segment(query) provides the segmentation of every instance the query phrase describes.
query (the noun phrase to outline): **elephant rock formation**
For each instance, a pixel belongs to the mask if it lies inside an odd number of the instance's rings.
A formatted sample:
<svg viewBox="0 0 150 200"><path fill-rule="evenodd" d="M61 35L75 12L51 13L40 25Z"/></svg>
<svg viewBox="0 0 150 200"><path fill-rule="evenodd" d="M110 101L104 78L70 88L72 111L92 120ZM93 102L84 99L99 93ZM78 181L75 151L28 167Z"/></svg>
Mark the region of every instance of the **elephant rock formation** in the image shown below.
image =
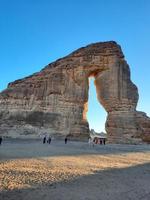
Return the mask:
<svg viewBox="0 0 150 200"><path fill-rule="evenodd" d="M145 113L136 111L137 102L139 97L137 88L132 82L130 78L130 69L125 59L120 46L114 41L109 42L105 42L95 43L79 49L67 56L47 65L46 67L39 72L25 78L9 83L7 89L0 93L0 134L17 137L26 136L26 137L35 136L42 132L47 132L56 137L63 137L67 135L75 139L84 139L88 137L89 133L89 126L86 117L88 99L89 81L89 77L93 76L95 79L95 83L98 100L108 113L107 120L105 125L108 136L108 141L114 143L137 143L143 141L150 142L150 118L147 117Z"/></svg>

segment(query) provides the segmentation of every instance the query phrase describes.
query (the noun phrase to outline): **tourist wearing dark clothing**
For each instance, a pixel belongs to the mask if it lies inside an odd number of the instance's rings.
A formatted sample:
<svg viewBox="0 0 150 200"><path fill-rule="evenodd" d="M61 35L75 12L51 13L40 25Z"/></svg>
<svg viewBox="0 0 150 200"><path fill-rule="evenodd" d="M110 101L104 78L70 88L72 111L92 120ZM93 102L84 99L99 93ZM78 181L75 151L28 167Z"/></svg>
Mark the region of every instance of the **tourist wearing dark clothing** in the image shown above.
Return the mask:
<svg viewBox="0 0 150 200"><path fill-rule="evenodd" d="M68 140L66 136L65 141L65 143L66 145Z"/></svg>
<svg viewBox="0 0 150 200"><path fill-rule="evenodd" d="M2 143L2 137L0 135L0 146Z"/></svg>
<svg viewBox="0 0 150 200"><path fill-rule="evenodd" d="M49 145L51 142L51 137L49 137L47 142L48 142Z"/></svg>
<svg viewBox="0 0 150 200"><path fill-rule="evenodd" d="M44 136L43 140L43 144L47 143L46 142L46 136Z"/></svg>
<svg viewBox="0 0 150 200"><path fill-rule="evenodd" d="M102 145L102 140L104 139L100 139L100 145Z"/></svg>
<svg viewBox="0 0 150 200"><path fill-rule="evenodd" d="M104 137L103 142L104 146L105 145L106 139Z"/></svg>

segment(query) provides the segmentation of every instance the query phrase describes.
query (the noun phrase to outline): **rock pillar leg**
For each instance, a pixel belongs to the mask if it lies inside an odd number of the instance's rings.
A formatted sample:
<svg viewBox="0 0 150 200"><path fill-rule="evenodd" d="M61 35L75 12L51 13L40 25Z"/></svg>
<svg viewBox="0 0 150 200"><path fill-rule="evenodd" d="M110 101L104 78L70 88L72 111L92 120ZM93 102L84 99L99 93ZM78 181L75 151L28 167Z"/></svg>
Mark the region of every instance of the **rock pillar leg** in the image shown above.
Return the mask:
<svg viewBox="0 0 150 200"><path fill-rule="evenodd" d="M98 99L105 109L107 111L108 115L107 120L105 125L108 136L108 140L113 143L133 143L137 142L137 137L139 133L140 129L136 119L136 106L138 99L138 94L136 86L131 82L130 77L130 71L128 66L125 60L118 60L116 59L113 64L109 66L108 69L96 75L95 80L97 95Z"/></svg>

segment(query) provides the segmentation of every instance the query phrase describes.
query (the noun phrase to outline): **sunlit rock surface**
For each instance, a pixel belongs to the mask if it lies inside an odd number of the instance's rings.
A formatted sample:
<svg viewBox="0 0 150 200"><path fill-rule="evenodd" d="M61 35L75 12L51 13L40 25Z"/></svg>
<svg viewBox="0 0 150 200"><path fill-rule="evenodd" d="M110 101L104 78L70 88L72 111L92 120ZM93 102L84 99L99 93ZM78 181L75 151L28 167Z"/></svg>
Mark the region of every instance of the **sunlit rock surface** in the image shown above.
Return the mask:
<svg viewBox="0 0 150 200"><path fill-rule="evenodd" d="M107 112L106 130L108 134L108 141L118 143L138 143L142 141L150 141L150 118L147 117L145 113L136 111L136 107L138 99L138 92L137 88L132 82L130 78L130 70L122 52L121 47L115 42L111 41L109 42L102 42L93 44L80 48L69 55L54 62L49 64L39 72L25 78L9 83L7 89L0 93L0 133L4 135L15 137L27 136L30 137L36 136L42 133L46 132L57 137L63 137L66 135L75 139L84 139L88 137L89 133L89 126L86 118L89 84L88 79L91 75L95 77L95 82L98 99Z"/></svg>

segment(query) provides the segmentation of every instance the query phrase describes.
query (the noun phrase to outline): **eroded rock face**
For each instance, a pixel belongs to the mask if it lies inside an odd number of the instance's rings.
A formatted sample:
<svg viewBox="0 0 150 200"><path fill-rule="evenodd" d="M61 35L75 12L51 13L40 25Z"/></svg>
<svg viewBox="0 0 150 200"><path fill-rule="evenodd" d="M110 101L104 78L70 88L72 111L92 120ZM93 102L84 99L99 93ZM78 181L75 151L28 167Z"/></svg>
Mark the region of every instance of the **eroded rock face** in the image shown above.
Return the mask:
<svg viewBox="0 0 150 200"><path fill-rule="evenodd" d="M145 141L150 137L150 119L143 113L136 111L136 107L138 99L138 93L137 88L130 79L130 69L124 58L124 56L120 47L116 42L109 42L95 43L79 49L71 54L48 65L43 69L41 71L23 79L21 79L9 84L7 89L0 93L0 130L1 134L10 135L12 136L17 134L20 138L20 135L37 135L42 132L47 132L56 137L63 137L68 134L71 138L82 139L87 138L89 134L89 128L86 116L88 97L88 92L89 86L88 79L91 75L95 77L95 83L99 102L103 105L108 114L106 125L106 130L108 134L108 138L110 142L127 143Z"/></svg>

